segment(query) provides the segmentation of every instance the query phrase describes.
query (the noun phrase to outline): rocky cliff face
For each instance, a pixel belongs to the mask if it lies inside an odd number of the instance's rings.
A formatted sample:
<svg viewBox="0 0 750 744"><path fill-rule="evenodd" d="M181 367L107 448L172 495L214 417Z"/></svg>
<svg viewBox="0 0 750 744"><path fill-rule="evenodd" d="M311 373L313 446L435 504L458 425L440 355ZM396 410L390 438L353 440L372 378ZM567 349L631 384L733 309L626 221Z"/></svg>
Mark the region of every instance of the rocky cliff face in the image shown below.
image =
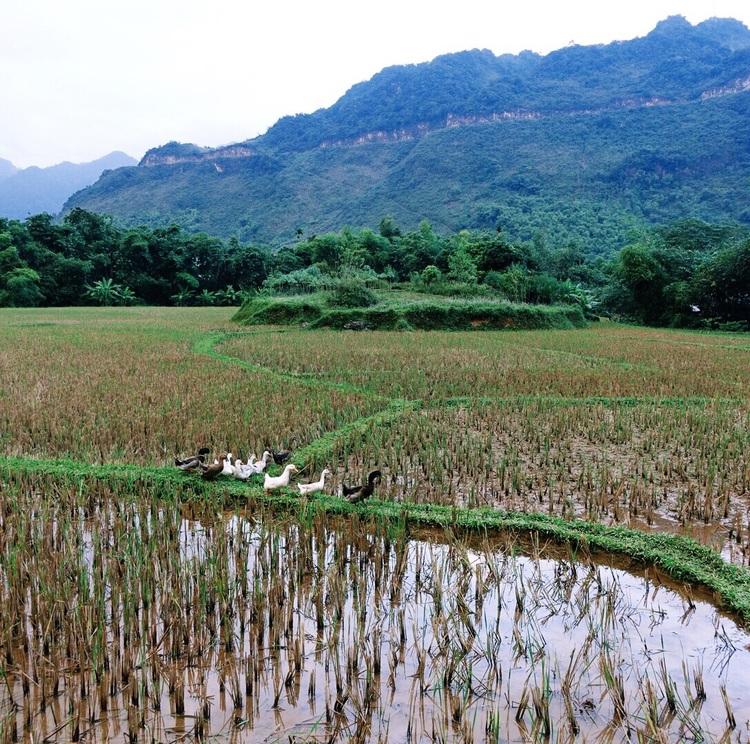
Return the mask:
<svg viewBox="0 0 750 744"><path fill-rule="evenodd" d="M177 152L171 143L163 148L155 148L148 151L140 161L139 166L150 167L156 166L203 162L224 159L231 159L251 157L257 153L254 149L244 144L236 144L214 148L202 148L192 144L184 145L180 143L180 148Z"/></svg>

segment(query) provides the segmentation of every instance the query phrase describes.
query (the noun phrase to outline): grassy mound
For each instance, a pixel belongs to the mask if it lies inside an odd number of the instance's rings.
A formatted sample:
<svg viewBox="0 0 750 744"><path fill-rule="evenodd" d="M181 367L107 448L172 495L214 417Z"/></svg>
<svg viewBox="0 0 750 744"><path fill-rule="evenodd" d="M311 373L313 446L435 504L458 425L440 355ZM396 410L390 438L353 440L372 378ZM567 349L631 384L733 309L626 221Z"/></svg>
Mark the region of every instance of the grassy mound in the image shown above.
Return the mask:
<svg viewBox="0 0 750 744"><path fill-rule="evenodd" d="M557 328L564 329L585 327L587 322L580 308L566 305L529 305L489 299L460 299L421 295L415 298L396 292L377 293L378 303L363 307L345 307L331 304L331 296L322 293L299 297L264 297L254 298L244 303L232 319L247 325L297 325L304 324L314 328L323 328L369 330L479 330Z"/></svg>

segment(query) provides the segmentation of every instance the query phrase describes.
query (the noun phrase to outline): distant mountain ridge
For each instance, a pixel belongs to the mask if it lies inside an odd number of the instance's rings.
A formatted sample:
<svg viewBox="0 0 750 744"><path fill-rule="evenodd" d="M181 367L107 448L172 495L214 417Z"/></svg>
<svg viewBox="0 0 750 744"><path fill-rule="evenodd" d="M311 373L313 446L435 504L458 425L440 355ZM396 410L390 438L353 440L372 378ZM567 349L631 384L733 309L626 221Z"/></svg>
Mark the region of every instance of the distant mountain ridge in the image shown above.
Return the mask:
<svg viewBox="0 0 750 744"><path fill-rule="evenodd" d="M352 225L375 225L385 213L410 228L425 217L440 229L499 226L515 238L581 243L594 252L608 251L637 225L694 216L715 220L750 221L743 194L750 172L750 30L733 19L711 19L695 26L677 15L661 22L646 37L603 45L566 47L544 56L530 52L497 56L485 49L443 55L428 63L385 68L370 80L355 85L331 107L308 114L284 117L259 137L215 149L174 142L147 151L138 167L110 172L68 201L66 209L79 206L110 212L128 221L178 222L192 229L270 242L292 239L298 228L310 233Z"/></svg>
<svg viewBox="0 0 750 744"><path fill-rule="evenodd" d="M11 162L7 160L0 158L0 180L7 178L15 174L18 170L15 165Z"/></svg>
<svg viewBox="0 0 750 744"><path fill-rule="evenodd" d="M22 219L29 215L41 212L58 213L62 208L66 200L75 192L95 182L105 170L135 165L137 161L124 153L116 151L94 161L77 164L66 162L45 168L33 167L18 169L8 160L0 160L0 217Z"/></svg>

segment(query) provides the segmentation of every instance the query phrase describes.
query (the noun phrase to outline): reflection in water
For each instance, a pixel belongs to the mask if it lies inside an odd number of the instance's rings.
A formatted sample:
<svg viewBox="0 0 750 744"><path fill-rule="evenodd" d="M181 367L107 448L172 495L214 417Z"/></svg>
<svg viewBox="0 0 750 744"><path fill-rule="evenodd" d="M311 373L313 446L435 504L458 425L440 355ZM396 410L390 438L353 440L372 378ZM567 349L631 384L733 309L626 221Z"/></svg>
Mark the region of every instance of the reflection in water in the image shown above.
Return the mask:
<svg viewBox="0 0 750 744"><path fill-rule="evenodd" d="M177 508L104 500L93 509L50 519L50 514L30 514L26 540L45 547L24 554L24 566L7 560L14 541L8 538L0 588L17 616L3 639L7 681L0 689L0 738L55 739L158 741L211 737L216 740L286 742L363 741L621 741L640 732L649 740L681 741L718 740L726 730L731 741L747 741L750 716L750 636L713 607L640 575L583 559L514 554L515 546L449 543L370 533L351 522L334 529L322 519L304 525L257 520L248 515L186 520Z"/></svg>

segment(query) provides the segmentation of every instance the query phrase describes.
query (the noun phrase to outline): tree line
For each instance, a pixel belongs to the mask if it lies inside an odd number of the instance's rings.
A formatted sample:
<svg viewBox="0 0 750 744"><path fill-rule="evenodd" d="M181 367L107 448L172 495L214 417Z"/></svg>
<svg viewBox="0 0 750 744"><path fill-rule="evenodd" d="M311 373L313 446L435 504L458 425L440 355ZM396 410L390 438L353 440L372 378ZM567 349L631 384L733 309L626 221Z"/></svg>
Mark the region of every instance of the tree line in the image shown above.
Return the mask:
<svg viewBox="0 0 750 744"><path fill-rule="evenodd" d="M0 219L0 306L126 305L131 304L186 305L238 304L248 293L303 293L335 288L343 283L371 286L407 287L413 291L462 296L497 295L517 302L581 304L589 313L606 314L647 324L746 329L750 320L750 236L745 228L688 220L638 233L616 255L592 258L574 244L550 251L541 239L523 243L511 242L499 230L466 230L446 235L437 234L427 221L414 230L402 232L391 218L382 218L378 230L345 228L336 233L304 236L300 229L295 242L277 249L187 232L178 227L121 227L108 217L76 208L58 222L45 213L21 221Z"/></svg>

